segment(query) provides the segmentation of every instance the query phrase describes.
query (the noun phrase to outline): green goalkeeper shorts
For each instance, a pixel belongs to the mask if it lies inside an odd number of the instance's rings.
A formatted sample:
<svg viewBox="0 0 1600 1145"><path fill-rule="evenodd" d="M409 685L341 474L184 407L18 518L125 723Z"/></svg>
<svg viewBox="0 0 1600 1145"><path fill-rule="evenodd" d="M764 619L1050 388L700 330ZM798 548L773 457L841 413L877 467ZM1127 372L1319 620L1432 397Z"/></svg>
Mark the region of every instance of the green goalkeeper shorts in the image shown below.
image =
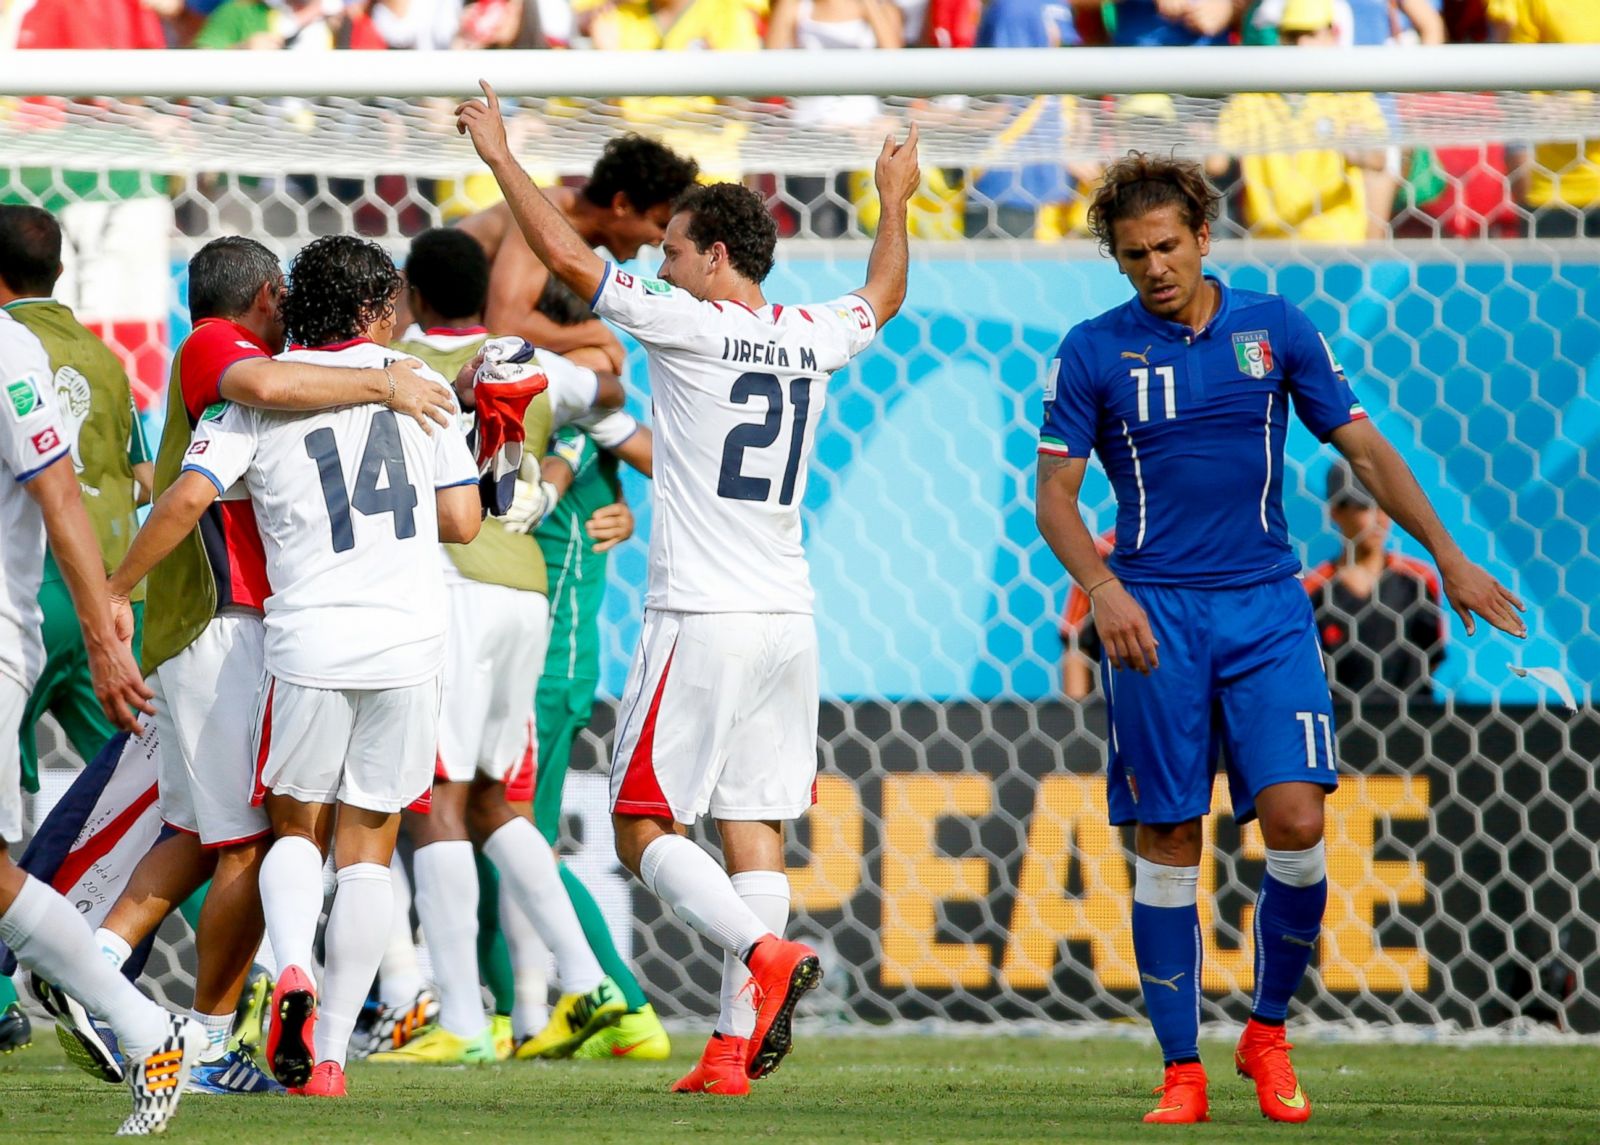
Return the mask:
<svg viewBox="0 0 1600 1145"><path fill-rule="evenodd" d="M533 806L535 825L552 845L557 842L560 826L563 791L573 745L577 736L590 722L594 695L598 685L595 679L573 679L545 676L539 680L536 702L536 726L538 757Z"/></svg>

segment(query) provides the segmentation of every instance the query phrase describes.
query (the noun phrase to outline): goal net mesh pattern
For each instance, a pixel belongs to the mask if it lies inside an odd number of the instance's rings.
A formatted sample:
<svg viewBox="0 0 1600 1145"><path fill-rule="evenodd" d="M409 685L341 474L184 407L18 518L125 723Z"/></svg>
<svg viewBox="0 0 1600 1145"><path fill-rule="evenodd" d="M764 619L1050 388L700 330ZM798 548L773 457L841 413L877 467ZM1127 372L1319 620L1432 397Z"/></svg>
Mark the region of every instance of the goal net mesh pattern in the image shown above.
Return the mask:
<svg viewBox="0 0 1600 1145"><path fill-rule="evenodd" d="M1581 140L1600 138L1593 94L1439 93L1373 98L1378 116L1297 132L1227 129L1225 101L1178 96L873 98L843 125L801 102L675 98L510 101L513 144L540 181L582 175L611 134L640 129L695 155L710 176L743 179L767 196L785 239L768 293L782 301L830 298L860 283L876 214L868 171L884 131L914 115L924 127L925 184L916 201L909 307L869 353L834 379L804 503L824 659L820 802L790 840L796 933L823 947L829 980L809 1012L845 1022L1095 1022L1141 1017L1128 925L1129 853L1105 821L1103 708L1060 697L1061 615L1069 583L1032 525L1032 480L1042 372L1069 326L1127 297L1126 284L1083 237L1082 202L1099 164L1135 148L1208 157L1226 184L1244 157L1318 148L1383 152L1393 217L1361 245L1269 241L1234 184L1212 260L1234 286L1280 291L1311 314L1380 427L1401 449L1464 549L1527 599L1530 640L1519 644L1447 617L1444 655L1423 695L1340 695L1338 738L1344 779L1329 811L1331 908L1299 1016L1370 1032L1498 1028L1509 1022L1600 1033L1600 805L1594 768L1600 745L1589 682L1600 676L1600 452L1600 264L1581 211L1536 190L1579 187ZM409 236L492 203L491 186L440 99L59 100L0 97L0 199L49 206L67 226L69 269L59 292L128 359L147 418L158 417L171 349L185 332L183 264L200 243L221 233L251 233L287 256L319 233L373 235L401 256ZM615 868L604 804L604 753L643 601L644 545L636 539L611 560L601 698L568 792L569 860L592 885L662 1012L699 1021L716 1010L719 959ZM1252 905L1264 864L1258 831L1234 826L1219 789L1201 887L1207 1017L1241 1020L1253 985ZM1292 536L1310 565L1338 552L1322 494L1331 452L1297 427L1289 441L1284 497ZM193 985L185 927L166 929L147 982L176 1003ZM1060 192L997 193L984 175L1029 165L1071 165ZM50 725L40 815L77 763ZM1093 528L1112 524L1110 488L1095 469L1084 488ZM636 353L628 377L639 410L648 411L648 380ZM627 490L648 536L649 487L633 480ZM1574 690L1577 712L1563 707L1554 680ZM1427 555L1397 532L1397 553Z"/></svg>

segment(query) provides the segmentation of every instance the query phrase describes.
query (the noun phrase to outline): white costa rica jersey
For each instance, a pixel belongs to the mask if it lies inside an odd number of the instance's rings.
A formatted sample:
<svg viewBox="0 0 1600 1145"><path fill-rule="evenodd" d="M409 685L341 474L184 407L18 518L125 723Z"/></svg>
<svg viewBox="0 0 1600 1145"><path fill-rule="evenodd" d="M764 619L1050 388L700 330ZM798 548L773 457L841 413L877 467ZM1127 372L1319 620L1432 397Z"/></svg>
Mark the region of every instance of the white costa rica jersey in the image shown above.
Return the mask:
<svg viewBox="0 0 1600 1145"><path fill-rule="evenodd" d="M654 502L646 607L679 612L813 612L813 593L803 547L800 511L829 376L872 343L877 331L877 320L866 300L852 294L827 303L794 306L771 304L755 311L733 301L703 301L662 281L641 278L607 263L592 305L597 313L635 337L647 350L655 435Z"/></svg>
<svg viewBox="0 0 1600 1145"><path fill-rule="evenodd" d="M47 537L41 510L23 484L69 452L67 435L55 403L53 377L47 353L35 334L0 310L0 420L0 671L30 691L46 659L41 639L42 614L37 601Z"/></svg>
<svg viewBox="0 0 1600 1145"><path fill-rule="evenodd" d="M265 664L275 678L312 688L361 690L408 687L432 679L442 668L447 604L442 571L435 555L439 541L435 489L478 483L477 466L457 426L435 427L431 437L411 419L373 403L311 413L267 411L229 404L202 419L184 459L184 470L202 473L222 492L242 477L254 503L272 591L265 608ZM363 340L332 348L288 351L278 359L354 368L380 367L397 358L382 346ZM436 373L423 368L422 375L442 382Z"/></svg>

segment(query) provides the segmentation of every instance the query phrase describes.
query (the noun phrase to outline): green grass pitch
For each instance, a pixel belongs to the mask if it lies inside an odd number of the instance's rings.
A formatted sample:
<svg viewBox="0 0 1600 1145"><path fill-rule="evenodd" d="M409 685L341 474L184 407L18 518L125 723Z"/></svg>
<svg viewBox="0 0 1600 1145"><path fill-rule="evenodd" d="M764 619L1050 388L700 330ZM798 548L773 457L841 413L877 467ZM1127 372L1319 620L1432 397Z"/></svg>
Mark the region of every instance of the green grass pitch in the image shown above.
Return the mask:
<svg viewBox="0 0 1600 1145"><path fill-rule="evenodd" d="M1209 1043L1202 1050L1212 1077L1212 1125L1152 1128L1139 1123L1159 1071L1153 1048L1124 1040L947 1037L921 1033L894 1037L801 1037L786 1066L743 1100L671 1095L665 1087L691 1063L699 1040L681 1036L672 1063L515 1063L469 1068L352 1068L350 1099L342 1102L279 1098L187 1097L165 1139L195 1145L494 1142L660 1143L743 1140L916 1142L965 1141L1148 1142L1158 1140L1432 1143L1600 1142L1600 1108L1592 1095L1599 1050L1585 1046L1451 1047L1306 1044L1295 1058L1317 1112L1307 1127L1270 1125L1259 1116L1250 1086L1232 1073L1229 1044ZM0 1059L0 1142L106 1141L127 1110L125 1090L93 1081L65 1063L46 1029L30 1049Z"/></svg>

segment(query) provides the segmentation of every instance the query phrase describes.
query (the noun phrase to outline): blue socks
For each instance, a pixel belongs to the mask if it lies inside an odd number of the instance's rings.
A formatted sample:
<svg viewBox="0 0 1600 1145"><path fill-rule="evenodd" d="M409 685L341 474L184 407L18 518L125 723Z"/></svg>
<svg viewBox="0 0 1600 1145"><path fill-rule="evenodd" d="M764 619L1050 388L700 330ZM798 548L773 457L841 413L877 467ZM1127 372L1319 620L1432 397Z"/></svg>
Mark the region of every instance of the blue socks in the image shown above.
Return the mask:
<svg viewBox="0 0 1600 1145"><path fill-rule="evenodd" d="M1141 858L1136 860L1132 925L1134 948L1146 1008L1167 1065L1197 1060L1202 951L1197 904L1199 867L1166 867ZM1328 897L1324 843L1302 851L1267 851L1267 873L1257 900L1254 924L1256 986L1251 1017L1266 1024L1281 1025L1287 1017L1288 1006L1316 950Z"/></svg>
<svg viewBox="0 0 1600 1145"><path fill-rule="evenodd" d="M1198 1061L1199 987L1202 954L1197 904L1199 867L1167 867L1139 858L1136 862L1132 927L1135 953L1146 1008L1167 1064Z"/></svg>
<svg viewBox="0 0 1600 1145"><path fill-rule="evenodd" d="M1267 850L1267 871L1256 904L1254 927L1256 985L1251 1016L1271 1024L1280 1024L1287 1018L1288 1006L1305 973L1317 945L1328 896L1323 842L1307 850L1294 852Z"/></svg>

